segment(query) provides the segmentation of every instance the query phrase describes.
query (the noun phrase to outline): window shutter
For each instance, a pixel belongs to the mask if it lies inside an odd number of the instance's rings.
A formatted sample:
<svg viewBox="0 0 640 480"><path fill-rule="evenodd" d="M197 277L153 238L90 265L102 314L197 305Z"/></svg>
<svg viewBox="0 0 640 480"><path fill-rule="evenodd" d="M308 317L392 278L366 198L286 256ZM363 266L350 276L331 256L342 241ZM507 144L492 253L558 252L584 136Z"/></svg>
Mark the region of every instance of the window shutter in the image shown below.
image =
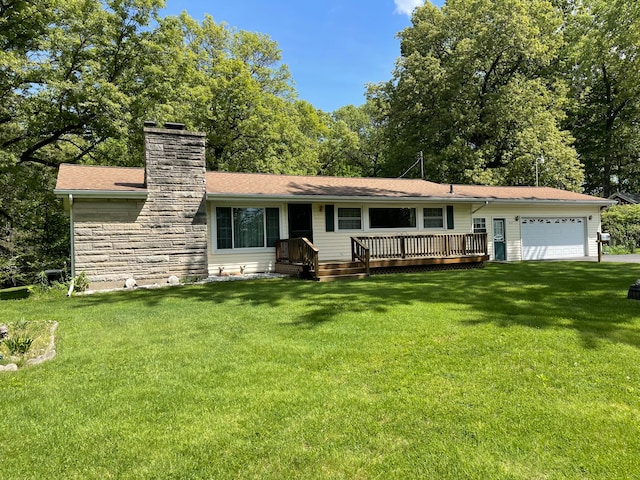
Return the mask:
<svg viewBox="0 0 640 480"><path fill-rule="evenodd" d="M325 205L325 218L326 230L327 232L331 232L335 231L335 227L334 222L335 222L334 211L334 205Z"/></svg>
<svg viewBox="0 0 640 480"><path fill-rule="evenodd" d="M216 227L217 249L232 249L232 222L231 207L216 207Z"/></svg>
<svg viewBox="0 0 640 480"><path fill-rule="evenodd" d="M266 208L266 227L267 243L267 247L275 247L278 239L280 238L279 215L279 208Z"/></svg>
<svg viewBox="0 0 640 480"><path fill-rule="evenodd" d="M447 229L450 230L454 229L454 208L451 204L446 207L447 215Z"/></svg>

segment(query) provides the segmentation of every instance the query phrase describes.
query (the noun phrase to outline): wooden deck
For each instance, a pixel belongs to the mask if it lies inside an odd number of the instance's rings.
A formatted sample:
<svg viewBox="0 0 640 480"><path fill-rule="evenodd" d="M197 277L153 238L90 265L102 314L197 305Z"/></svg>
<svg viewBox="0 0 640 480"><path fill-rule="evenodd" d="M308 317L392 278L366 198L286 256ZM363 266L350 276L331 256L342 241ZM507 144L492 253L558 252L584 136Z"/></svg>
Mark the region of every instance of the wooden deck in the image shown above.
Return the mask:
<svg viewBox="0 0 640 480"><path fill-rule="evenodd" d="M319 261L319 250L305 238L278 240L276 247L276 270L298 275L320 281L325 281L344 278L362 278L379 271L394 269L441 267L472 267L484 264L489 259L486 234L435 234L433 235L408 235L362 236L351 238L352 258L350 262L342 260Z"/></svg>

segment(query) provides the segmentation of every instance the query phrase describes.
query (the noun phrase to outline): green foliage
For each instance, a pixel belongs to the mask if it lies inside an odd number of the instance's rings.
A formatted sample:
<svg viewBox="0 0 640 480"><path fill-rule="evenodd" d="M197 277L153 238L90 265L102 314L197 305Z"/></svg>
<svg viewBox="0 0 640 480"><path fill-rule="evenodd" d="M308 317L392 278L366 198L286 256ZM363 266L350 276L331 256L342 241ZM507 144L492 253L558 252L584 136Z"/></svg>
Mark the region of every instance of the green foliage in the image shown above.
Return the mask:
<svg viewBox="0 0 640 480"><path fill-rule="evenodd" d="M602 230L611 234L612 242L613 246L622 246L631 252L640 247L640 205L634 204L628 205L620 205L612 206L602 213Z"/></svg>
<svg viewBox="0 0 640 480"><path fill-rule="evenodd" d="M87 290L89 286L90 283L88 277L84 271L79 274L73 279L74 290L76 291L83 292Z"/></svg>
<svg viewBox="0 0 640 480"><path fill-rule="evenodd" d="M640 190L640 57L637 52L640 41L640 3L621 0L584 0L576 3L567 19L567 54L565 74L571 87L572 102L570 112L569 124L576 139L576 147L585 166L585 188L587 192L609 196L617 190L635 192Z"/></svg>
<svg viewBox="0 0 640 480"><path fill-rule="evenodd" d="M28 337L16 336L18 337L12 337L6 338L3 342L6 347L11 355L23 355L27 353L33 343L33 339Z"/></svg>
<svg viewBox="0 0 640 480"><path fill-rule="evenodd" d="M387 106L382 112L387 135L388 158L383 170L388 174L399 175L411 164L419 151L423 152L427 176L432 181L493 184L535 185L535 162L544 157L539 174L540 184L574 190L580 189L583 176L569 133L560 128L564 115L565 86L552 74L552 65L558 60L562 43L562 16L545 0L526 1L520 0L450 0L440 10L429 3L415 11L411 26L401 33L401 55L393 80L385 84L370 87L369 98Z"/></svg>

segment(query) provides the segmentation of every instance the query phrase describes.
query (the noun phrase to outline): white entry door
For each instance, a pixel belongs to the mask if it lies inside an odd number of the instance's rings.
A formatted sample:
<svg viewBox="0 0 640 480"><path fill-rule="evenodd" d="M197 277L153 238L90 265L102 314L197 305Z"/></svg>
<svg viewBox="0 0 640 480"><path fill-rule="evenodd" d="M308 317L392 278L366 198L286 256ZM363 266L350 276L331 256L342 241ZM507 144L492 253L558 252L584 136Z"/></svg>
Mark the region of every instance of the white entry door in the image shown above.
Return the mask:
<svg viewBox="0 0 640 480"><path fill-rule="evenodd" d="M579 217L565 217L561 218L541 217L525 217L521 220L522 260L557 259L585 256L586 232L586 219Z"/></svg>

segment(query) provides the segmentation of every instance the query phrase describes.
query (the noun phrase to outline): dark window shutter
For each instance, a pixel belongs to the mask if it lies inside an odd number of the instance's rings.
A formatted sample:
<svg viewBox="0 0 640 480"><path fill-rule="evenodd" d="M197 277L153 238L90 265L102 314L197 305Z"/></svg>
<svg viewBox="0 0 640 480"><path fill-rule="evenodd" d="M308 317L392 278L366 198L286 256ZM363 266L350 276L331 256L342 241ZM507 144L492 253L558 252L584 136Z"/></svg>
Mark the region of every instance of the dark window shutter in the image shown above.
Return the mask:
<svg viewBox="0 0 640 480"><path fill-rule="evenodd" d="M331 232L335 231L335 227L334 222L335 222L334 211L334 205L325 205L325 218L326 230L327 232Z"/></svg>
<svg viewBox="0 0 640 480"><path fill-rule="evenodd" d="M228 249L232 248L232 224L231 207L216 207L216 227L217 245L217 249Z"/></svg>
<svg viewBox="0 0 640 480"><path fill-rule="evenodd" d="M278 240L280 236L279 217L279 208L266 208L266 223L267 243L267 247L275 247Z"/></svg>
<svg viewBox="0 0 640 480"><path fill-rule="evenodd" d="M450 230L454 229L454 207L450 205L446 207L447 217L447 229Z"/></svg>

